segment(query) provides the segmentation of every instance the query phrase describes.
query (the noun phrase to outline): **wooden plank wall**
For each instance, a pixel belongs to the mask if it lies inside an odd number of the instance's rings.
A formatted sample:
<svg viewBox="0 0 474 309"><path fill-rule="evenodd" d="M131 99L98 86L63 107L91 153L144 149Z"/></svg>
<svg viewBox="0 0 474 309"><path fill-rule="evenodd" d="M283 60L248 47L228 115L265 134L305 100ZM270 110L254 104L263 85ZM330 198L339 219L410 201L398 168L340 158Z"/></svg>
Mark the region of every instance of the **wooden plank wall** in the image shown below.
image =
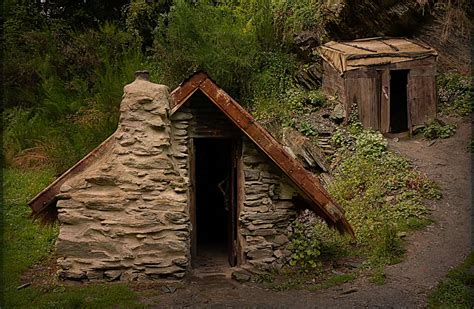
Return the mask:
<svg viewBox="0 0 474 309"><path fill-rule="evenodd" d="M411 114L412 126L419 126L436 118L436 103L437 99L436 88L436 80L435 76L418 76L413 70L409 75L408 83L409 87L409 99L411 104L411 108L410 112Z"/></svg>
<svg viewBox="0 0 474 309"><path fill-rule="evenodd" d="M221 138L229 138L241 136L241 131L227 118L225 114L220 111L199 89L191 97L182 109L183 112L188 112L193 114L193 117L189 125L189 137L204 138L212 137Z"/></svg>
<svg viewBox="0 0 474 309"><path fill-rule="evenodd" d="M437 96L436 77L437 73L436 68L436 57L432 56L427 58L390 65L390 70L405 69L409 70L408 81L408 105L410 109L411 125L413 127L419 126L436 118L437 108Z"/></svg>
<svg viewBox="0 0 474 309"><path fill-rule="evenodd" d="M334 69L327 61L323 61L323 75L322 88L324 92L329 95L336 95L340 102L345 102L345 83L344 79L339 72Z"/></svg>
<svg viewBox="0 0 474 309"><path fill-rule="evenodd" d="M365 127L379 129L380 127L380 103L379 105L381 86L381 75L378 71L369 69L362 69L355 71L347 72L345 76L345 87L346 109L350 114L351 107L355 102L358 106L359 118L361 122Z"/></svg>

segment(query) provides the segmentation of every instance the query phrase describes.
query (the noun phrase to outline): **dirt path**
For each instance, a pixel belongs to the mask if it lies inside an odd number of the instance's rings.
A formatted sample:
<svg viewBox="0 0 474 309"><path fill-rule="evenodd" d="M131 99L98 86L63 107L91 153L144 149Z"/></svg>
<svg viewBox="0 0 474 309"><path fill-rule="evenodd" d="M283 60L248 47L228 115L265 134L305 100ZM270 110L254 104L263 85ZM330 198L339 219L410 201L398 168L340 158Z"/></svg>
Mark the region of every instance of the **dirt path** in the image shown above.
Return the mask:
<svg viewBox="0 0 474 309"><path fill-rule="evenodd" d="M277 292L237 283L224 278L202 279L196 278L173 293L165 293L146 300L148 304L157 304L157 307L196 307L223 306L227 307L298 308L316 307L325 308L352 308L357 307L410 308L426 306L426 296L446 274L450 268L462 262L469 252L471 244L471 192L470 153L466 150L471 133L470 123L464 122L459 125L456 135L446 140L438 140L434 144L419 138L406 141L390 141L390 148L411 159L418 168L441 186L444 198L428 205L436 222L423 230L408 237L406 258L403 262L386 268L387 279L385 285L375 285L368 282L367 278L362 278L335 288L318 292L309 292L305 290ZM354 293L342 294L350 289Z"/></svg>

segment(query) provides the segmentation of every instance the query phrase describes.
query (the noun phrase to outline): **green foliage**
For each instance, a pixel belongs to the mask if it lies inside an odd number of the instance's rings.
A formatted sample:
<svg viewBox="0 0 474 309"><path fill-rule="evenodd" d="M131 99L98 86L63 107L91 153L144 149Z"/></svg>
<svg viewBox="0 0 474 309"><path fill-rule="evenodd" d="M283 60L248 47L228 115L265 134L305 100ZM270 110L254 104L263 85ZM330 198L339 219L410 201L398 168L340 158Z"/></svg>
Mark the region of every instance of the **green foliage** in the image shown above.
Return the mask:
<svg viewBox="0 0 474 309"><path fill-rule="evenodd" d="M356 141L355 145L356 149L356 152L363 156L367 158L377 158L381 157L386 154L388 142L384 138L380 132L374 131L365 130L358 135Z"/></svg>
<svg viewBox="0 0 474 309"><path fill-rule="evenodd" d="M133 80L133 72L143 67L147 61L138 48L138 43L131 35L119 30L115 24L106 23L98 30L89 30L81 32L61 28L57 30L47 29L39 29L28 34L42 39L41 44L29 46L34 49L28 60L36 78L35 95L25 93L24 96L35 98L33 103L24 103L22 108L17 106L17 96L6 97L6 109L3 113L5 127L3 156L7 164L26 167L42 164L52 164L58 173L66 170L101 142L115 130L118 117L118 110L122 95L123 85ZM20 59L15 57L7 66L7 78L15 77L14 67ZM18 95L23 97L21 89Z"/></svg>
<svg viewBox="0 0 474 309"><path fill-rule="evenodd" d="M290 241L288 248L291 252L290 260L289 262L291 266L298 266L303 271L310 271L316 269L321 266L321 262L319 258L321 254L321 246L314 228L310 225L304 224L297 220L292 223L292 231Z"/></svg>
<svg viewBox="0 0 474 309"><path fill-rule="evenodd" d="M472 270L474 267L474 253L471 253L462 264L449 272L445 280L438 284L437 288L429 295L428 302L430 308L474 308L474 274Z"/></svg>
<svg viewBox="0 0 474 309"><path fill-rule="evenodd" d="M278 1L274 1L275 19L275 23L277 27L279 35L286 41L291 41L293 35L302 31L309 30L315 31L320 34L321 38L325 38L326 34L324 28L325 23L331 18L326 9L328 7L324 1L316 0L298 0L284 1L280 0Z"/></svg>
<svg viewBox="0 0 474 309"><path fill-rule="evenodd" d="M334 198L343 206L346 212L346 216L354 229L359 245L359 251L368 258L369 263L374 266L396 262L402 253L400 239L400 235L409 230L423 226L429 222L427 218L427 211L423 203L424 198L440 198L441 194L438 187L434 183L418 172L413 170L411 164L405 159L387 150L387 143L378 132L356 129L360 133L352 134L347 130L341 128L333 136L333 141L339 146L337 156L343 159L336 170L335 178L329 189ZM329 238L323 238L323 243Z"/></svg>
<svg viewBox="0 0 474 309"><path fill-rule="evenodd" d="M431 140L433 139L444 138L448 138L454 135L456 131L456 126L453 124L444 124L439 121L436 120L429 123L422 129L422 133L424 137Z"/></svg>
<svg viewBox="0 0 474 309"><path fill-rule="evenodd" d="M314 136L318 135L317 129L316 129L309 123L304 121L300 123L299 130L303 135L308 136Z"/></svg>
<svg viewBox="0 0 474 309"><path fill-rule="evenodd" d="M456 72L450 72L438 76L437 80L439 103L441 113L463 116L469 115L473 111L474 105L472 95L473 87L470 78L462 75Z"/></svg>
<svg viewBox="0 0 474 309"><path fill-rule="evenodd" d="M163 65L164 74L168 79L168 84L175 85L197 70L205 70L221 86L237 98L241 98L247 87L246 83L256 68L256 59L260 50L254 29L248 25L247 18L233 10L231 6L221 3L212 6L209 1L200 1L192 3L182 0L177 0L172 7L169 14L163 19L157 29L155 39L155 56Z"/></svg>
<svg viewBox="0 0 474 309"><path fill-rule="evenodd" d="M159 18L162 14L166 14L169 10L173 0L148 1L144 0L131 0L126 9L126 27L128 32L139 38L144 49L152 47L154 38L154 32L159 23Z"/></svg>

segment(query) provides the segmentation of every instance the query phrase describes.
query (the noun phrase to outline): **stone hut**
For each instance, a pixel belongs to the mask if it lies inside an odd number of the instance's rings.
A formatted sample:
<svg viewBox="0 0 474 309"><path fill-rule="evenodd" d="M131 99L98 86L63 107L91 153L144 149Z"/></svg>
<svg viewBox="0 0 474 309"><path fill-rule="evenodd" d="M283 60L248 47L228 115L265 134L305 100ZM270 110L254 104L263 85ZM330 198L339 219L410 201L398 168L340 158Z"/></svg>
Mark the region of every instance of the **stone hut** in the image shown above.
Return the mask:
<svg viewBox="0 0 474 309"><path fill-rule="evenodd" d="M44 219L58 218L60 231L56 245L60 278L81 280L102 280L180 279L199 264L201 256L218 256L224 259L227 266L263 267L283 263L288 255L288 228L300 207L312 209L330 225L353 236L353 230L344 217L343 211L321 185L317 177L306 170L234 100L204 73L197 73L185 81L170 94L167 87L149 82L146 73L140 73L135 81L125 87L118 127L115 133L39 194L29 204L35 216Z"/></svg>
<svg viewBox="0 0 474 309"><path fill-rule="evenodd" d="M365 127L369 127L385 133L397 133L410 132L436 117L437 94L436 89L436 66L437 54L434 49L422 43L404 38L378 38L361 39L345 42L328 42L317 49L323 60L323 89L326 94L336 96L343 105L347 120L353 107L357 105L357 112L360 120Z"/></svg>

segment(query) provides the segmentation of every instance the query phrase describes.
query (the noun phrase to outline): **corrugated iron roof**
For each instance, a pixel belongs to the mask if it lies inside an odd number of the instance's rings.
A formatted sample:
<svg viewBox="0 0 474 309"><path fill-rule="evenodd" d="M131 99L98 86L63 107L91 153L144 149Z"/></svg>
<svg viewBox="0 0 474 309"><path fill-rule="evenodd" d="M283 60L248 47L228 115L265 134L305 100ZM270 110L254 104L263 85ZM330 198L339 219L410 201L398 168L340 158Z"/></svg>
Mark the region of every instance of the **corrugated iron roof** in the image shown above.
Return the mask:
<svg viewBox="0 0 474 309"><path fill-rule="evenodd" d="M387 64L414 60L432 56L437 56L437 52L432 48L423 43L405 38L390 38L376 37L344 42L339 42L331 41L317 48L317 52L338 71L342 74L345 72L357 69L361 67Z"/></svg>
<svg viewBox="0 0 474 309"><path fill-rule="evenodd" d="M301 191L304 195L302 198L311 206L313 210L326 221L329 225L353 236L354 234L351 226L345 218L343 209L336 203L314 175L308 171L295 159L241 106L203 72L199 72L184 82L171 93L172 103L171 115L178 111L183 104L197 91L201 91L261 150L276 164Z"/></svg>

